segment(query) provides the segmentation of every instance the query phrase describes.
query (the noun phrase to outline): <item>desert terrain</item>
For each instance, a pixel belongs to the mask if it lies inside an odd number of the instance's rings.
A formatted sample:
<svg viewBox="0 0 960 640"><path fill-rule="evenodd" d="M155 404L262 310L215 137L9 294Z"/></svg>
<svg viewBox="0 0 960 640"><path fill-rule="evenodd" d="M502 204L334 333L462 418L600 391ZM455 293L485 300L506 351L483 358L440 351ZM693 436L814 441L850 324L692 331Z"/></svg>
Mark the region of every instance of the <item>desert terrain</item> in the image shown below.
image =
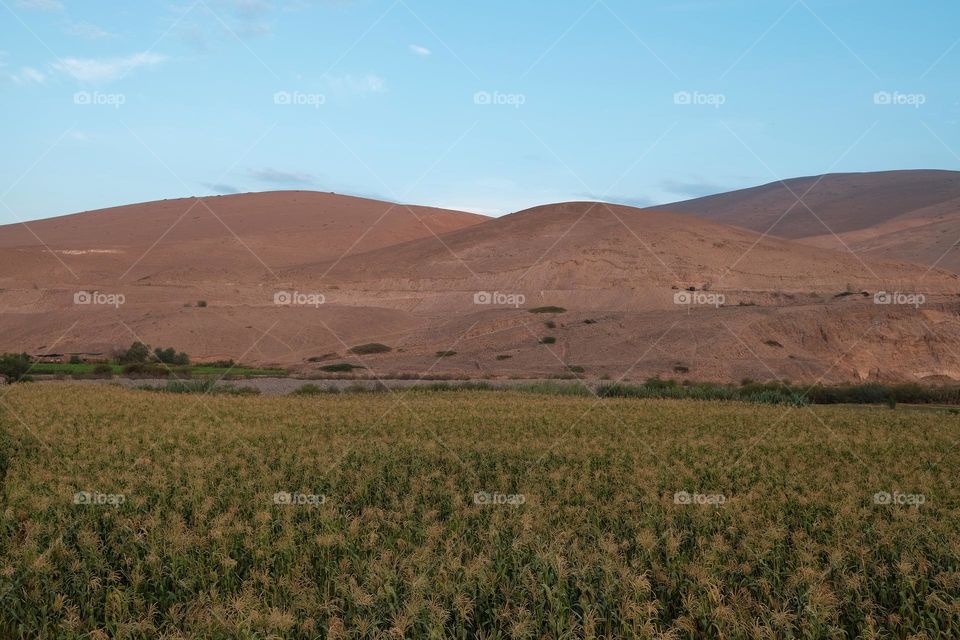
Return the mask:
<svg viewBox="0 0 960 640"><path fill-rule="evenodd" d="M143 203L0 227L0 351L25 351L31 354L107 354L136 340L186 351L196 361L228 359L255 365L282 366L307 377L329 363L354 363L375 377L430 374L472 378L543 378L576 372L589 378L642 379L653 376L707 381L788 380L797 382L940 381L960 379L960 252L960 172L905 171L806 178L649 209L594 202L548 204L498 218L310 191L280 191ZM370 343L384 344L391 350L367 355L350 353L351 347ZM99 294L91 305L75 303L81 293ZM876 295L886 292L893 303L877 304Z"/></svg>

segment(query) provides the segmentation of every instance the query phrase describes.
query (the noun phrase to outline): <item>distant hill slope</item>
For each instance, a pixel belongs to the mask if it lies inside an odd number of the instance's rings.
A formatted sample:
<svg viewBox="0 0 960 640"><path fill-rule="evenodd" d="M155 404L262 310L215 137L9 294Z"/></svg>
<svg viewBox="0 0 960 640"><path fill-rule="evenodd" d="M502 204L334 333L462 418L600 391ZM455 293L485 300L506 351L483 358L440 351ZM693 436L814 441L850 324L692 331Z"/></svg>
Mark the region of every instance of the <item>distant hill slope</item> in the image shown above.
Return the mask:
<svg viewBox="0 0 960 640"><path fill-rule="evenodd" d="M404 205L337 194L305 191L280 191L157 201L81 213L21 224L0 226L0 267L0 274L36 272L37 277L73 280L70 269L79 276L93 276L103 279L118 278L132 268L123 280L145 278L159 279L256 277L298 262L337 258L347 253L358 253L401 242L454 230L487 220L485 216L436 208ZM57 253L58 261L43 245Z"/></svg>
<svg viewBox="0 0 960 640"><path fill-rule="evenodd" d="M312 282L319 274L338 284L375 289L449 290L456 289L542 290L616 290L669 292L672 287L774 291L843 291L849 286L873 291L926 277L926 286L940 291L957 289L957 277L902 263L891 263L813 247L685 215L602 203L572 202L537 207L446 234L441 243L429 237L347 258L332 266L325 262L291 268L283 276L299 282Z"/></svg>
<svg viewBox="0 0 960 640"><path fill-rule="evenodd" d="M326 375L322 368L334 362L370 368L364 376L428 374L455 377L549 377L569 374L568 366L596 379L643 379L650 376L731 382L788 378L795 381L960 380L960 275L882 258L891 238L907 248L904 238L937 224L952 225L951 200L845 233L865 247L863 255L816 246L825 238L785 239L687 214L591 202L549 204L495 219L466 213L309 192L280 192L147 203L0 228L0 352L107 354L136 340L185 351L198 361L230 358L242 363L283 365L308 376ZM389 352L357 356L350 348L369 343L387 344ZM901 293L898 304L876 304L875 292ZM80 292L92 292L114 303L86 304Z"/></svg>
<svg viewBox="0 0 960 640"><path fill-rule="evenodd" d="M796 239L815 246L862 253L879 259L909 261L928 267L935 266L960 274L960 172L932 170L836 174L791 179L761 186L662 206L657 209L681 212L783 238ZM797 197L802 197L804 204L797 203Z"/></svg>
<svg viewBox="0 0 960 640"><path fill-rule="evenodd" d="M688 213L711 220L785 238L795 239L828 234L828 229L837 234L871 227L912 211L960 198L960 172L933 170L912 170L862 173L845 173L789 179L760 186L659 206L655 208L681 213ZM800 196L816 217L802 204L795 204Z"/></svg>
<svg viewBox="0 0 960 640"><path fill-rule="evenodd" d="M826 248L841 249L846 247L862 255L908 261L934 268L944 269L960 274L960 197L945 202L915 210L868 228L842 233L837 236L829 235L816 236L802 239L803 243Z"/></svg>

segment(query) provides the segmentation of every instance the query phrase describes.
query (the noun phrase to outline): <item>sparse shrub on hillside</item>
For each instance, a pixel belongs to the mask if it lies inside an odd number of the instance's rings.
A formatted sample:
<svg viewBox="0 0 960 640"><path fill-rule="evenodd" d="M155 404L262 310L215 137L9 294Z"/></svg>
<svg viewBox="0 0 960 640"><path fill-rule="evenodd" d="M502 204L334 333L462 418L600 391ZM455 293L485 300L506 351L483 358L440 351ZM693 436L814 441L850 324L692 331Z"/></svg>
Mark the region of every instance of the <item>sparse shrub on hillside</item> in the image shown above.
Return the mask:
<svg viewBox="0 0 960 640"><path fill-rule="evenodd" d="M334 363L336 364L325 365L318 368L322 371L329 372L350 372L356 369L363 367L349 363Z"/></svg>
<svg viewBox="0 0 960 640"><path fill-rule="evenodd" d="M351 348L349 351L354 354L361 355L367 355L391 352L392 348L386 345L379 343L368 343L366 344L358 345Z"/></svg>
<svg viewBox="0 0 960 640"><path fill-rule="evenodd" d="M514 356L507 354L500 354L495 357L496 361L501 361L510 359Z"/></svg>
<svg viewBox="0 0 960 640"><path fill-rule="evenodd" d="M543 323L546 328L552 329L555 329L557 325L555 324L557 323L552 320L549 320Z"/></svg>
<svg viewBox="0 0 960 640"><path fill-rule="evenodd" d="M451 357L457 355L457 351L446 350L444 351L437 351L434 355L439 358L447 357Z"/></svg>
<svg viewBox="0 0 960 640"><path fill-rule="evenodd" d="M205 308L209 305L208 304L206 300L199 300L196 305L197 307L201 308Z"/></svg>
<svg viewBox="0 0 960 640"><path fill-rule="evenodd" d="M556 343L556 337L552 336L545 336L541 338L539 342L542 344L552 344Z"/></svg>
<svg viewBox="0 0 960 640"><path fill-rule="evenodd" d="M542 306L529 309L528 312L536 314L553 313L564 313L567 311L565 308L557 306Z"/></svg>
<svg viewBox="0 0 960 640"><path fill-rule="evenodd" d="M74 354L70 356L69 360L69 364L76 365L81 364L83 363L83 359L78 355Z"/></svg>

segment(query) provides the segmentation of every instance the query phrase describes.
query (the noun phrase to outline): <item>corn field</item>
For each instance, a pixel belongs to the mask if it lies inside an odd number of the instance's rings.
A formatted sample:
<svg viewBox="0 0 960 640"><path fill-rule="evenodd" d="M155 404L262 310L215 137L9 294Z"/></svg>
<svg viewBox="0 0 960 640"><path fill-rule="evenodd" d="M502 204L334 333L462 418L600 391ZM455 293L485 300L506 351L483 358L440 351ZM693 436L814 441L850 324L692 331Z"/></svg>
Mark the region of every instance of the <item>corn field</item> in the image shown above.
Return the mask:
<svg viewBox="0 0 960 640"><path fill-rule="evenodd" d="M728 402L549 396L511 392L343 394L276 398L161 394L115 388L23 384L0 395L0 638L960 638L960 417L942 411L830 406L773 406Z"/></svg>

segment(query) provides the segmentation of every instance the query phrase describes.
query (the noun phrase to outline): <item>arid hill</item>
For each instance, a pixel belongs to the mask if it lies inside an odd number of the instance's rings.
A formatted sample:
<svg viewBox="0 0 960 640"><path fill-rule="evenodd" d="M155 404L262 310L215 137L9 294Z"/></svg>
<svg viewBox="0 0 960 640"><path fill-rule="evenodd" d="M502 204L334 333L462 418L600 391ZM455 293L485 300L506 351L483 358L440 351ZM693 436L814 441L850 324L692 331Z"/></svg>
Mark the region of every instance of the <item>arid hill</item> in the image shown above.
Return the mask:
<svg viewBox="0 0 960 640"><path fill-rule="evenodd" d="M364 375L421 374L466 377L546 377L580 372L589 377L640 379L655 375L698 380L789 379L793 381L960 380L960 276L942 270L775 237L682 213L586 202L546 205L499 218L309 192L281 192L149 203L40 221L29 226L57 257L19 226L0 227L0 351L103 353L137 340L187 351L196 359L232 358L245 363L284 365L303 375L321 375L321 366L345 362L367 368ZM82 290L122 298L119 304L76 304ZM368 343L386 344L390 351L369 355L350 354L351 347Z"/></svg>
<svg viewBox="0 0 960 640"><path fill-rule="evenodd" d="M0 264L5 267L0 273L14 275L22 279L32 273L49 282L50 278L66 283L92 277L100 281L172 283L272 278L274 270L312 260L331 260L405 241L450 231L487 220L484 216L464 212L398 204L337 194L302 191L283 191L157 201L75 214L28 223L0 226Z"/></svg>
<svg viewBox="0 0 960 640"><path fill-rule="evenodd" d="M595 202L572 202L537 207L446 234L441 239L425 238L349 257L332 265L326 261L290 268L281 274L297 283L321 285L327 283L366 290L463 291L477 290L582 292L583 303L591 308L605 304L598 291L618 291L617 296L652 296L690 287L714 291L761 292L836 293L851 288L858 290L904 289L926 275L926 290L941 292L955 291L960 278L912 265L860 258L845 252L824 250L680 214Z"/></svg>
<svg viewBox="0 0 960 640"><path fill-rule="evenodd" d="M817 246L866 254L875 258L913 262L928 268L934 266L960 274L960 172L927 170L832 174L786 180L752 188L666 205L664 209L696 215L707 219Z"/></svg>

